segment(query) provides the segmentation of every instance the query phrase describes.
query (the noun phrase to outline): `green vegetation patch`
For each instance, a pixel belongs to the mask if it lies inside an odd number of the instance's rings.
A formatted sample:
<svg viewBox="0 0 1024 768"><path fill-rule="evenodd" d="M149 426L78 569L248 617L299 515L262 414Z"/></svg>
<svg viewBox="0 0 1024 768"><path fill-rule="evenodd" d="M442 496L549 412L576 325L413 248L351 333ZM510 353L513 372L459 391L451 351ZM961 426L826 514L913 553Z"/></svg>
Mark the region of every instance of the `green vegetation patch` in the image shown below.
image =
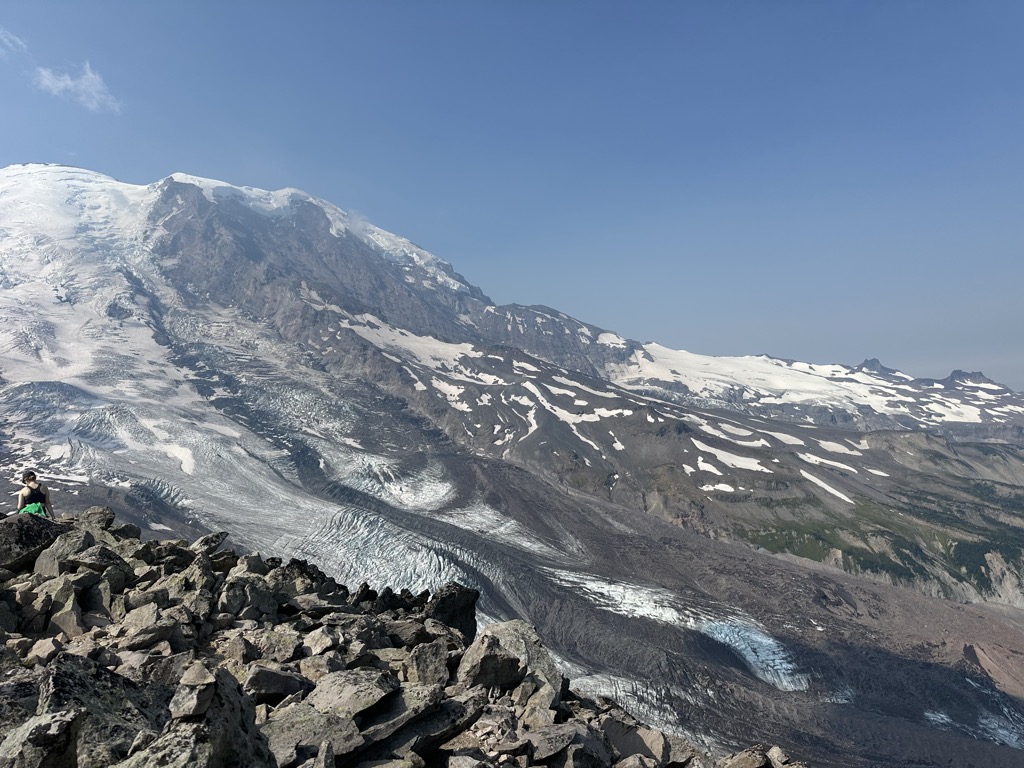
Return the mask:
<svg viewBox="0 0 1024 768"><path fill-rule="evenodd" d="M774 553L786 552L820 562L827 556L832 549L843 549L847 544L840 533L835 527L825 526L808 521L786 521L767 529L753 530L740 530L736 533L747 541Z"/></svg>

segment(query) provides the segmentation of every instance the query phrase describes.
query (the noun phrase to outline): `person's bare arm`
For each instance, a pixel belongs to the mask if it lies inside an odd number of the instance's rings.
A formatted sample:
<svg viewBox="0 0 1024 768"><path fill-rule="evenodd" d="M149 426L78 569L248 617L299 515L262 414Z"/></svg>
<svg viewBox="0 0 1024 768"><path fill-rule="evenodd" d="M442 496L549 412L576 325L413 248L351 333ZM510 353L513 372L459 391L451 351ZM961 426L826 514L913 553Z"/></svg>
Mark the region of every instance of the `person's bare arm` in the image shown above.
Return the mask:
<svg viewBox="0 0 1024 768"><path fill-rule="evenodd" d="M20 511L25 505L25 489L22 489L17 496L17 511Z"/></svg>

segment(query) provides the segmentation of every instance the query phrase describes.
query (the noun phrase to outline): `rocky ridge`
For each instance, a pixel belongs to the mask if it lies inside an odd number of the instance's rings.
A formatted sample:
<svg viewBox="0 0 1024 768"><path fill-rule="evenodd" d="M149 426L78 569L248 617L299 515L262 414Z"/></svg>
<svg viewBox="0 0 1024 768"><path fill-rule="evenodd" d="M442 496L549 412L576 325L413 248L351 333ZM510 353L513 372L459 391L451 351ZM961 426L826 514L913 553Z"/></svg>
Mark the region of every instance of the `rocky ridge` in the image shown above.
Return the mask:
<svg viewBox="0 0 1024 768"><path fill-rule="evenodd" d="M493 624L478 632L475 611L478 592L452 582L433 594L360 586L352 592L311 563L222 550L227 533L208 534L194 542L142 540L137 525L117 522L110 508L94 507L60 523L25 514L0 522L0 768L65 768L167 766L314 768L356 765L395 768L505 766L660 768L780 768L794 765L780 748L755 747L716 760L685 738L646 727L609 699L591 699L575 694L530 624L517 620Z"/></svg>

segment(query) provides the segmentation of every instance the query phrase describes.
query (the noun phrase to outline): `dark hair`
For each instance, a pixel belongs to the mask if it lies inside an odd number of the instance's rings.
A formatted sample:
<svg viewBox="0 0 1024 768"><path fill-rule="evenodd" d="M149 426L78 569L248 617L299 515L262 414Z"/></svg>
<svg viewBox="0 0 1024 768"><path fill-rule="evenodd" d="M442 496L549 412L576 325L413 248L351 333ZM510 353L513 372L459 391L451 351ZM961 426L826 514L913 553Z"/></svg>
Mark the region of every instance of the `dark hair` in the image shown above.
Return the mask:
<svg viewBox="0 0 1024 768"><path fill-rule="evenodd" d="M34 471L30 470L26 470L22 476L22 482L28 482L36 479L36 475Z"/></svg>

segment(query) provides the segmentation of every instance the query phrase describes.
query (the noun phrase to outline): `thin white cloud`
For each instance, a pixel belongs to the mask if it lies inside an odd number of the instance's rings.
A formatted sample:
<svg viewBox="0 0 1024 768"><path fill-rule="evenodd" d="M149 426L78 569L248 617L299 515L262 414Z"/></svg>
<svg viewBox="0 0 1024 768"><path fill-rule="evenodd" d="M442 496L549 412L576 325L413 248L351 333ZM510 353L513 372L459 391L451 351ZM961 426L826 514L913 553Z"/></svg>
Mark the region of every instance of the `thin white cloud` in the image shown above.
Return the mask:
<svg viewBox="0 0 1024 768"><path fill-rule="evenodd" d="M0 59L5 59L12 55L17 55L23 53L27 50L26 44L19 38L0 26Z"/></svg>
<svg viewBox="0 0 1024 768"><path fill-rule="evenodd" d="M98 112L106 110L116 113L120 112L120 104L110 92L101 76L91 68L87 61L83 66L81 74L77 77L64 73L58 73L48 68L38 67L36 71L35 83L39 88L56 96L69 98L93 112Z"/></svg>

